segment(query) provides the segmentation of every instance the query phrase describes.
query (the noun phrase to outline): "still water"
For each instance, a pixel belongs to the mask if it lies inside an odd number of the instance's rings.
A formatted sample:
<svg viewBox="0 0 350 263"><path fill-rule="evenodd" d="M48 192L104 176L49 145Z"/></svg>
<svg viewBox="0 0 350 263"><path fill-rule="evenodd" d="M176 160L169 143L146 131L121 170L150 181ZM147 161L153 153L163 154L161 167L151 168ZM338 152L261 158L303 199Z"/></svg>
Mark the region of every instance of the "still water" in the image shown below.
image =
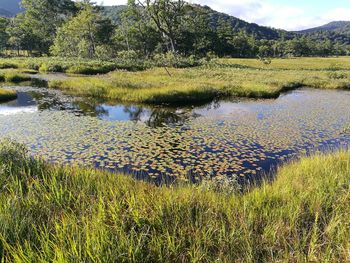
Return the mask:
<svg viewBox="0 0 350 263"><path fill-rule="evenodd" d="M223 176L237 176L243 181L259 179L263 173L268 171L277 164L293 158L319 150L326 151L338 148L347 148L350 144L350 91L302 89L284 94L277 99L269 100L238 100L216 101L208 104L183 107L175 107L134 105L67 96L58 91L31 87L11 87L17 89L18 99L7 103L0 104L0 137L9 137L27 145L32 153L41 156L49 161L59 163L75 163L79 165L89 165L101 168L119 171L130 174L138 178L161 182L170 182L176 178L198 180L204 177Z"/></svg>

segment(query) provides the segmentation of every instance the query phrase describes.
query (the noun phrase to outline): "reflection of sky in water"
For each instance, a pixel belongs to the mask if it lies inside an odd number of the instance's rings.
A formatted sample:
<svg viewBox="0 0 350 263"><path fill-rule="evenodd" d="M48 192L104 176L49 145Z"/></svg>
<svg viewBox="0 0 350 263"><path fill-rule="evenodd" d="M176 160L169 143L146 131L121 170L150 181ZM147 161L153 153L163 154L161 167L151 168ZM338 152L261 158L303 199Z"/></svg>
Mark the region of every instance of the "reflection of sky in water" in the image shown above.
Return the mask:
<svg viewBox="0 0 350 263"><path fill-rule="evenodd" d="M350 92L344 91L302 89L285 94L276 100L263 100L219 101L200 106L184 107L156 107L102 103L68 98L58 94L19 94L19 100L4 104L0 104L0 137L8 136L28 145L34 154L40 154L52 161L60 163L68 163L72 161L82 165L91 165L133 173L142 178L149 176L158 180L168 175L190 174L194 176L227 175L237 174L245 178L255 178L262 170L266 170L278 162L317 149L323 149L331 147L348 147L350 142ZM34 109L31 113L8 116L2 115L8 109L25 111L29 109Z"/></svg>
<svg viewBox="0 0 350 263"><path fill-rule="evenodd" d="M20 107L16 107L0 106L0 115L13 115L25 113L33 113L38 111L37 107L36 106Z"/></svg>
<svg viewBox="0 0 350 263"><path fill-rule="evenodd" d="M9 102L0 104L0 115L12 115L26 113L33 113L39 110L36 104L36 103L30 95L24 92L18 92L17 95L17 99Z"/></svg>
<svg viewBox="0 0 350 263"><path fill-rule="evenodd" d="M103 113L99 114L98 117L102 120L114 121L116 120L121 121L136 120L144 122L148 119L151 114L151 110L147 109L143 109L139 107L135 106L129 106L121 105L113 106L105 104L100 104L102 105L97 106L101 108Z"/></svg>

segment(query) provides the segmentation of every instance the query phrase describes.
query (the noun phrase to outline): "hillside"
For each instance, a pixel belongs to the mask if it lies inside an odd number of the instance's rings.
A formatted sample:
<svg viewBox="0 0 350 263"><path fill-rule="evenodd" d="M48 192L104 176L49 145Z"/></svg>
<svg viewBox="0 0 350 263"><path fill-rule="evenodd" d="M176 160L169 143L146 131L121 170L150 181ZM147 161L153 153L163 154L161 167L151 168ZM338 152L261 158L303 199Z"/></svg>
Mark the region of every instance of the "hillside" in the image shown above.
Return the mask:
<svg viewBox="0 0 350 263"><path fill-rule="evenodd" d="M247 32L247 33L255 36L259 39L278 39L282 33L287 36L294 34L283 30L279 30L272 28L256 25L258 24L250 23L230 15L223 13L218 12L214 10L207 6L192 5L191 15L202 14L207 14L210 22L214 29L217 27L220 21L224 21L232 26L233 29L236 33L242 30ZM102 12L116 24L120 23L120 16L123 11L127 7L124 5L117 6L109 6L103 7Z"/></svg>
<svg viewBox="0 0 350 263"><path fill-rule="evenodd" d="M245 31L249 34L253 35L258 39L266 39L271 40L280 38L283 34L283 38L290 39L297 35L306 35L317 41L331 40L332 41L346 44L350 44L350 21L335 21L322 26L299 31L291 32L258 25L254 23L249 23L236 17L224 13L218 12L207 6L203 6L192 4L192 15L201 14L207 14L210 22L213 28L217 28L220 21L224 21L232 26L234 32ZM15 15L21 11L20 4L21 0L1 0L0 7L0 16L10 17ZM121 14L126 7L126 5L119 5L117 6L109 6L101 7L103 14L114 22L114 24L119 24L120 20Z"/></svg>
<svg viewBox="0 0 350 263"><path fill-rule="evenodd" d="M330 40L334 42L345 43L343 44L350 44L350 21L335 21L319 27L304 30L297 32L297 33L311 37L312 39L319 40Z"/></svg>
<svg viewBox="0 0 350 263"><path fill-rule="evenodd" d="M350 30L350 21L334 21L325 25L317 27L304 30L298 31L298 33L313 33L323 31L339 31Z"/></svg>

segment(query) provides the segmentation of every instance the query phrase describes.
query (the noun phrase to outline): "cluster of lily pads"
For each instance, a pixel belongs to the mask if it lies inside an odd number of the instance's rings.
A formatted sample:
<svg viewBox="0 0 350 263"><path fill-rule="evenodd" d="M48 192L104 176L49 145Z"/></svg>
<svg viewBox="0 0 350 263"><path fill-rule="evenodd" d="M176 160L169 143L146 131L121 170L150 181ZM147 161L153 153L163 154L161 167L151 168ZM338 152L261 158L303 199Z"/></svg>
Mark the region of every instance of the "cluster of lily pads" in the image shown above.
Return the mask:
<svg viewBox="0 0 350 263"><path fill-rule="evenodd" d="M2 116L0 111L0 137L10 137L29 146L32 153L55 163L64 164L92 165L96 167L129 173L139 178L158 181L179 179L188 180L200 180L205 177L226 176L238 176L244 178L254 178L264 171L270 169L272 165L298 155L305 154L316 149L324 149L330 147L347 147L350 142L350 132L348 128L350 121L350 92L344 91L316 90L304 89L285 95L276 100L263 100L234 103L220 114L220 106L208 112L207 116L188 118L185 123L152 127L144 123L127 121L108 121L89 116L80 116L64 111L44 111L32 113L24 113L11 116Z"/></svg>

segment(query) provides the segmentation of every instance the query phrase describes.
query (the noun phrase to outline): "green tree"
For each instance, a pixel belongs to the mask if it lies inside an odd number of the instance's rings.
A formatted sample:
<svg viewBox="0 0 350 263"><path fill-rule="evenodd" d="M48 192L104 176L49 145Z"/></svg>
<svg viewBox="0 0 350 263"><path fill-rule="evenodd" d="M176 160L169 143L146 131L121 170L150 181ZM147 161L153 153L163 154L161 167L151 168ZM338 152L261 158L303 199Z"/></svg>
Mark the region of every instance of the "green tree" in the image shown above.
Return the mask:
<svg viewBox="0 0 350 263"><path fill-rule="evenodd" d="M121 21L115 31L114 37L114 41L116 44L118 50L122 49L130 51L131 50L137 51L146 57L150 56L155 50L159 42L161 42L161 36L160 34L153 25L152 21L145 9L140 7L135 4L135 1L131 1L129 0L127 9L125 9L121 16Z"/></svg>
<svg viewBox="0 0 350 263"><path fill-rule="evenodd" d="M168 46L168 50L176 54L177 48L177 39L182 19L185 14L186 7L187 5L185 1L181 0L138 0L138 4L146 10L149 17L151 18L158 30L165 38L169 44Z"/></svg>
<svg viewBox="0 0 350 263"><path fill-rule="evenodd" d="M99 9L94 7L88 1L81 5L81 11L74 17L62 25L58 30L57 35L54 41L54 45L51 47L51 51L54 55L72 57L82 57L91 58L95 57L100 47L109 43L113 30L110 20L101 16Z"/></svg>
<svg viewBox="0 0 350 263"><path fill-rule="evenodd" d="M70 16L75 12L76 8L74 2L70 0L22 0L22 5L25 10L24 15L20 21L26 25L24 26L19 25L24 29L28 29L30 34L34 35L36 40L36 47L40 52L45 53L49 52L49 47L51 46L56 35L57 28Z"/></svg>
<svg viewBox="0 0 350 263"><path fill-rule="evenodd" d="M25 18L25 14L22 13L17 15L14 19L10 20L10 22L7 28L7 32L9 36L8 43L9 47L10 47L15 50L17 50L17 55L19 55L21 49L22 50L26 50L31 54L34 49L39 49L37 45L41 41L34 34L31 27L30 26L26 21L27 21Z"/></svg>
<svg viewBox="0 0 350 263"><path fill-rule="evenodd" d="M5 49L8 43L9 36L7 32L7 28L9 24L9 23L8 19L0 17L0 52L4 49Z"/></svg>

